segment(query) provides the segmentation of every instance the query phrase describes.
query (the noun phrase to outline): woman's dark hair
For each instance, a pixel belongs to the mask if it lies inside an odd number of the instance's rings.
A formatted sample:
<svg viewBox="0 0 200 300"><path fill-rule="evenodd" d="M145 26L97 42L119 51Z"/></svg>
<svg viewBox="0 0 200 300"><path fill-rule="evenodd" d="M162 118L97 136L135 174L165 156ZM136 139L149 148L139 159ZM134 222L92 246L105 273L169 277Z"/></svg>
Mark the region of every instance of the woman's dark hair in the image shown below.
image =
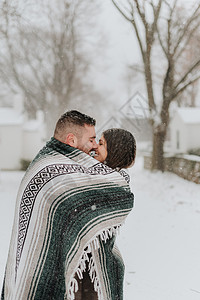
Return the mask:
<svg viewBox="0 0 200 300"><path fill-rule="evenodd" d="M112 128L107 130L103 132L103 135L106 141L107 145L107 150L108 154L106 158L106 162L105 162L109 167L122 169L123 168L127 168L134 162L136 154L136 142L134 137L129 131L121 129L116 128Z"/></svg>

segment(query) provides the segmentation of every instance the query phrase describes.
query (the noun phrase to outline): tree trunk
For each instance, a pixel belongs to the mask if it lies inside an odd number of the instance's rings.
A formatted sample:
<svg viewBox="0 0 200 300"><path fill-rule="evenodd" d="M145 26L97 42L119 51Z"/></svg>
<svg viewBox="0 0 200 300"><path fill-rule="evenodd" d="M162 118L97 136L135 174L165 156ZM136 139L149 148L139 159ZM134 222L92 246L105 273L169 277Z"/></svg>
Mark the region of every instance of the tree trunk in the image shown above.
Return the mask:
<svg viewBox="0 0 200 300"><path fill-rule="evenodd" d="M166 136L166 130L163 130L162 125L160 125L154 130L153 137L153 147L152 158L152 162L151 169L154 170L159 170L163 172L164 172L164 144Z"/></svg>
<svg viewBox="0 0 200 300"><path fill-rule="evenodd" d="M169 123L169 113L170 99L168 98L163 94L163 102L161 111L160 116L161 119L160 124L159 123L156 127L152 127L154 128L153 135L153 147L152 160L152 164L151 169L154 170L159 170L163 172L164 172L165 168L164 161L164 144L166 139L167 131ZM167 90L169 89L168 86L164 88L168 89Z"/></svg>

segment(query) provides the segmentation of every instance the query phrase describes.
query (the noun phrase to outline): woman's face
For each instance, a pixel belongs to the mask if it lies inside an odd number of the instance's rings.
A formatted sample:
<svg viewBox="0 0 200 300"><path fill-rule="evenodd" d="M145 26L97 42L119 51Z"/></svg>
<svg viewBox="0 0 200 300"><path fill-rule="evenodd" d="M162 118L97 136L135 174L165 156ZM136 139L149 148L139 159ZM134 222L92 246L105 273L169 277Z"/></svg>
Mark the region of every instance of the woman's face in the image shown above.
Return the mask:
<svg viewBox="0 0 200 300"><path fill-rule="evenodd" d="M96 151L95 159L96 159L101 162L104 162L106 160L107 154L107 144L105 139L103 135L102 135L97 146L98 146L97 150Z"/></svg>

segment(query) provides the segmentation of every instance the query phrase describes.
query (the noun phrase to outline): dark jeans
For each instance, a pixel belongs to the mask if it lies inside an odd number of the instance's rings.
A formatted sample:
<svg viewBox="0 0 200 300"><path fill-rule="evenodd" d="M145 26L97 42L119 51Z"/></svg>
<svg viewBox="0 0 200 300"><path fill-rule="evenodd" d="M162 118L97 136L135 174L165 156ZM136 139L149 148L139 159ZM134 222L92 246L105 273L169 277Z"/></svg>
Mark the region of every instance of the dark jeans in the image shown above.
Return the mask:
<svg viewBox="0 0 200 300"><path fill-rule="evenodd" d="M86 271L87 272L83 272L83 278L81 281L77 276L75 277L78 282L78 286L79 288L77 293L75 293L75 300L98 300L98 298L97 294L94 290L93 284L90 279L88 272Z"/></svg>

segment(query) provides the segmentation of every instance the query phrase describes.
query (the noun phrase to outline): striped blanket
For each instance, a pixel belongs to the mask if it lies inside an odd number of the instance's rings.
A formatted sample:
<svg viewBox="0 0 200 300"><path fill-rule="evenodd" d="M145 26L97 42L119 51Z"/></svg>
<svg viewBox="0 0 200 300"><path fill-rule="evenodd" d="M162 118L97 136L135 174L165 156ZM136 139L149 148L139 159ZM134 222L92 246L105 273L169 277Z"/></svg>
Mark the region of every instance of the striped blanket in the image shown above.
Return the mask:
<svg viewBox="0 0 200 300"><path fill-rule="evenodd" d="M25 300L30 299L47 300L60 299L73 300L78 287L76 277L82 278L82 274L87 268L99 300L123 300L123 275L124 269L122 260L119 252L115 245L115 237L118 230L133 206L133 194L129 191L128 176L125 172L119 173L101 163L79 150L64 144L52 138L39 153L31 164L21 183L17 198L15 216L5 275L1 299L12 300Z"/></svg>

